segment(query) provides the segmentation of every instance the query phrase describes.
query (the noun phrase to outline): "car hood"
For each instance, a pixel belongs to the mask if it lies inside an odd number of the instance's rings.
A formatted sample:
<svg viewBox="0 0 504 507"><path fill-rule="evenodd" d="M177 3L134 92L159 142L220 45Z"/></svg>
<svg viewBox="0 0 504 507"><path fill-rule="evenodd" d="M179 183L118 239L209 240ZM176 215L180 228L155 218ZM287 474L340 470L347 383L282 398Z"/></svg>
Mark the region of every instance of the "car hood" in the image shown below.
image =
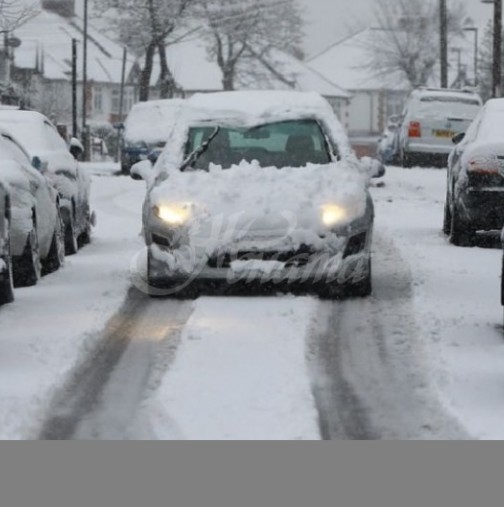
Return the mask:
<svg viewBox="0 0 504 507"><path fill-rule="evenodd" d="M228 170L213 166L209 172L199 171L187 173L175 173L151 191L149 206L183 205L191 210L186 227L193 239L217 245L257 246L270 241L277 244L281 240L284 248L294 248L304 245L319 246L322 239L329 231L322 221L322 208L327 205L336 205L348 209L348 220L340 225L347 225L365 214L368 196L367 179L357 168L341 162L327 165L313 165L302 168L262 168L257 164L245 162Z"/></svg>

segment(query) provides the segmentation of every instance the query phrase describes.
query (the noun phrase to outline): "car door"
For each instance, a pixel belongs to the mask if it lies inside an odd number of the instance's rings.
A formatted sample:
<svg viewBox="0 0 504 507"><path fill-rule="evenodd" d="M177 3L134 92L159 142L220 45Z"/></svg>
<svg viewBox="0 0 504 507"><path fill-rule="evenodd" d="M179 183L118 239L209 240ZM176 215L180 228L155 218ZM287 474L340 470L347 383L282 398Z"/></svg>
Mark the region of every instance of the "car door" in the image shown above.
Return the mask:
<svg viewBox="0 0 504 507"><path fill-rule="evenodd" d="M30 183L30 189L35 198L37 218L37 229L40 253L42 258L45 258L49 252L57 222L59 220L57 206L56 193L46 178L38 171L32 167L30 157L16 140L7 133L1 134L2 139L11 152L13 157L18 163L20 168L28 179Z"/></svg>

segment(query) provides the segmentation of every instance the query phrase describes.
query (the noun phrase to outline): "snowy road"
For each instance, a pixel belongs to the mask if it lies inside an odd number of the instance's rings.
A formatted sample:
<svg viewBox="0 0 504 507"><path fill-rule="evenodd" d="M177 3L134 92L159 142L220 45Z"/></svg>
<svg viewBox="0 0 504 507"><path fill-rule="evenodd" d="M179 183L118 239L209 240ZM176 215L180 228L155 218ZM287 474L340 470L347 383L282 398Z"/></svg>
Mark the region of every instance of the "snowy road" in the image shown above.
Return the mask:
<svg viewBox="0 0 504 507"><path fill-rule="evenodd" d="M303 297L229 298L201 298L194 302L152 301L129 286L129 263L140 247L139 214L144 185L125 178L115 178L103 173L94 179L95 204L100 220L94 243L69 262L65 270L45 280L39 288L19 291L17 304L0 309L0 436L6 438L99 439L420 439L503 438L501 392L504 357L498 287L501 254L498 250L458 249L447 244L440 232L445 175L444 171L421 170L390 169L386 187L373 190L377 205L374 277L375 295L367 300L331 303ZM26 315L31 324L18 325Z"/></svg>

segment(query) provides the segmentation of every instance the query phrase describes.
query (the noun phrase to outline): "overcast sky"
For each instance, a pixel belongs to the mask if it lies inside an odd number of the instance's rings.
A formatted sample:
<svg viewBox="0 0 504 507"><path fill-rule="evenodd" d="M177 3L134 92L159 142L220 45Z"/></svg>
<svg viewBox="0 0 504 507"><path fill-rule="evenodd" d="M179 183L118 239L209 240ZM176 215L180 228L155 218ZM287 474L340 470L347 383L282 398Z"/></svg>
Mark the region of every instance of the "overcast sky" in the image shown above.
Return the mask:
<svg viewBox="0 0 504 507"><path fill-rule="evenodd" d="M319 52L332 43L342 38L360 25L372 23L375 0L298 0L305 10L307 23L306 30L307 35L306 44L308 54ZM484 26L486 22L491 16L492 10L491 6L481 4L481 0L464 0L470 15L477 21L478 25Z"/></svg>

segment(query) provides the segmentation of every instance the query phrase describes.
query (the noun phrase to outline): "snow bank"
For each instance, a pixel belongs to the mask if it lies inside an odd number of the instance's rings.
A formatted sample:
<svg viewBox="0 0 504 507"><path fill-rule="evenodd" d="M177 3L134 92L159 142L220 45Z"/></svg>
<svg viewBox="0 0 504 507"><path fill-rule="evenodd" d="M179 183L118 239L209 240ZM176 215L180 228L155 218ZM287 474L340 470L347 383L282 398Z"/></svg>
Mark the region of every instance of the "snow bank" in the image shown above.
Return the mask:
<svg viewBox="0 0 504 507"><path fill-rule="evenodd" d="M317 309L317 301L303 298L239 299L215 299L206 298L196 301L193 315L185 327L175 363L167 373L157 393L145 408L153 436L158 439L217 440L319 440L318 416L312 395L306 359L305 342ZM259 333L257 323L261 323Z"/></svg>

